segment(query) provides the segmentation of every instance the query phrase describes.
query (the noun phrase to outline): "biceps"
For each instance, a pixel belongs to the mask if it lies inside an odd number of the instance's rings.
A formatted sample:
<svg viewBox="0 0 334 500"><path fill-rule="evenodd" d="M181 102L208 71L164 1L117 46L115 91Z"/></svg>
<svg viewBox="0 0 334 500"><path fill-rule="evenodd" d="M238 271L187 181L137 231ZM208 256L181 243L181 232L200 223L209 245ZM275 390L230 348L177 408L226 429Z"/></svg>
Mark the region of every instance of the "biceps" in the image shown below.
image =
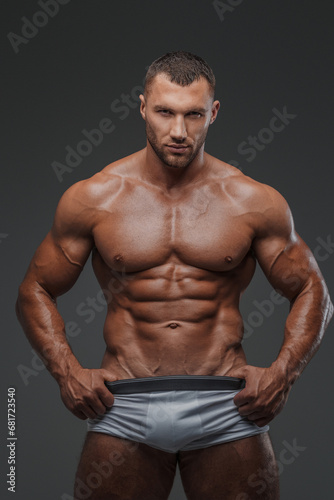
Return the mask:
<svg viewBox="0 0 334 500"><path fill-rule="evenodd" d="M93 246L90 240L82 239L76 239L71 246L71 240L56 241L50 231L34 254L24 281L26 284L36 282L42 287L51 295L56 297L65 293L72 287L78 278Z"/></svg>
<svg viewBox="0 0 334 500"><path fill-rule="evenodd" d="M302 239L296 233L287 240L277 240L258 242L255 247L255 251L258 261L268 280L275 289L290 300L293 300L314 279L320 277L320 272L314 257L311 251Z"/></svg>

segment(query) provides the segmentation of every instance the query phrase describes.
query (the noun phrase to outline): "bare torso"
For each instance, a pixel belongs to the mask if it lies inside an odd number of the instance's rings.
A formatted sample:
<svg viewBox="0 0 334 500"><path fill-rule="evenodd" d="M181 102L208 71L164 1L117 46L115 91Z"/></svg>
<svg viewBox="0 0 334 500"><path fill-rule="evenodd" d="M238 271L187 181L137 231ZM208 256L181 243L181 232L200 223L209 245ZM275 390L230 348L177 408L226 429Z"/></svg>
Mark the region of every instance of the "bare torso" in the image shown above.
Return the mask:
<svg viewBox="0 0 334 500"><path fill-rule="evenodd" d="M33 346L42 357L59 384L62 399L66 407L80 419L94 419L108 413L116 399L104 382L124 379L170 375L224 375L245 379L245 386L232 400L241 416L261 427L266 425L283 409L292 385L316 350L333 310L322 276L310 251L294 230L291 214L286 202L274 189L250 179L234 168L206 154L186 169L166 173L165 168L155 161L147 162L145 149L106 167L91 178L77 183L65 192L58 205L52 228L36 251L19 291L17 314ZM136 450L124 450L126 439L93 431L85 444L78 470L78 479L96 473L95 462L105 464L114 451L125 457L124 466L104 482L94 498L105 498L117 490L122 498L133 476L135 492L132 498L145 498L154 474L157 494L154 498L168 498L178 460L188 490L196 496L203 484L199 470L212 479L212 494L205 489L202 498L230 497L230 484L234 485L236 495L257 470L267 470L271 478L275 459L268 435L264 433L202 449L187 450L174 454L152 448L145 443ZM286 322L283 345L276 360L267 369L248 365L242 348L243 324L239 309L240 297L252 278L257 260L272 287L290 300L290 312ZM56 299L74 285L91 253L94 270L108 305L104 331L106 348L100 369L83 368L67 343L64 322L57 309ZM277 474L266 493L266 498L278 498L278 478ZM243 466L244 481L240 483L240 471ZM250 485L247 490L251 495L255 492ZM158 465L162 473L156 475Z"/></svg>
<svg viewBox="0 0 334 500"><path fill-rule="evenodd" d="M116 398L105 382L120 379L177 375L225 375L244 379L245 387L232 398L240 416L261 427L267 425L283 408L293 384L316 351L333 312L333 308L322 275L310 250L295 231L291 212L284 198L274 189L244 176L239 170L204 153L206 132L217 116L219 101L213 101L207 78L197 78L189 85L181 85L158 73L140 97L140 113L146 123L147 145L143 150L113 163L89 179L76 183L66 191L59 202L51 229L37 249L19 290L16 312L30 342L58 383L62 400L67 408L79 419L96 419L111 414ZM275 471L275 459L268 435L263 433L205 448L182 450L175 455L149 446L145 441L132 449L124 449L133 439L127 432L122 440L105 430L88 433L77 474L80 493L86 477L96 477L96 464L102 471L103 479L90 498L168 498L178 461L188 498L254 497L254 485L248 481L260 471L271 478L265 489L265 498L278 499L278 475ZM74 286L91 253L94 270L108 305L104 331L106 347L101 368L88 369L82 366L67 342L65 324L57 308L57 298ZM252 279L257 261L272 287L291 302L285 327L283 343L276 360L265 368L248 365L242 348L243 324L239 309L240 296ZM115 453L125 460L122 467L117 458L117 471L110 478L104 467L114 464ZM149 429L144 406L142 410L144 435ZM123 429L134 426L129 410L129 420ZM115 406L116 421L124 417Z"/></svg>
<svg viewBox="0 0 334 500"><path fill-rule="evenodd" d="M236 169L207 155L206 167L201 178L194 183L166 191L141 179L136 166L143 160L143 152L139 152L104 169L94 217L93 233L95 246L92 259L93 267L108 304L108 308L104 331L106 350L101 367L110 369L120 378L127 378L179 374L227 375L231 369L247 363L241 344L243 329L238 300L254 275L255 261L251 247L254 234L251 214L246 202L245 177ZM236 187L241 178L243 186L242 197Z"/></svg>

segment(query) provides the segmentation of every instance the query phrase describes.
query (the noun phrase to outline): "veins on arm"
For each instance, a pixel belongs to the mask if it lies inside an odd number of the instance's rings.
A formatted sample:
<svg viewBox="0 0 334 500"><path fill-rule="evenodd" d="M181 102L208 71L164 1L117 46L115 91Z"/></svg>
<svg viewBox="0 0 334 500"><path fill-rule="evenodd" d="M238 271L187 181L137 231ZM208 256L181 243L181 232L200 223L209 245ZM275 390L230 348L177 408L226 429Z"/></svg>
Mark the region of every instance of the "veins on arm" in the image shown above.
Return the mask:
<svg viewBox="0 0 334 500"><path fill-rule="evenodd" d="M278 357L275 363L285 370L288 377L293 381L298 377L320 345L325 329L332 315L332 306L324 279L312 253L306 244L295 231L291 214L288 206L284 199L278 193L273 196L273 201L265 211L256 237L253 242L253 247L258 261L268 280L276 291L290 300L290 311L286 321L284 333L284 341Z"/></svg>
<svg viewBox="0 0 334 500"><path fill-rule="evenodd" d="M64 256L70 264L72 264L78 267L82 270L84 266L83 265L82 263L76 261L72 258L71 258L69 254L62 245L58 243L58 247L59 247Z"/></svg>

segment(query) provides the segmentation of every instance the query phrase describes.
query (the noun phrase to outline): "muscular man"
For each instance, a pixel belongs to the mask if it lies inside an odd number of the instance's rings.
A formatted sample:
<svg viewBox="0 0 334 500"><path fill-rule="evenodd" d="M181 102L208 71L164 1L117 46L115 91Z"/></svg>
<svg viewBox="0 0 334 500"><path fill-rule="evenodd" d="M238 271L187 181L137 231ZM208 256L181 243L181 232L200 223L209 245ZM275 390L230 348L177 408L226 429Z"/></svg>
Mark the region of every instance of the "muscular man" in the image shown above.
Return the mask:
<svg viewBox="0 0 334 500"><path fill-rule="evenodd" d="M212 500L279 499L279 489L275 458L268 434L268 423L282 410L292 386L318 348L332 313L332 307L324 281L312 253L295 231L288 204L276 190L246 177L237 169L203 152L209 126L216 120L220 104L214 97L215 78L209 66L200 58L184 51L164 55L149 67L139 110L146 123L147 144L144 149L109 165L89 179L76 183L65 192L59 203L51 230L37 250L19 291L17 314L29 340L59 384L62 401L77 418L88 419L88 431L76 477L74 498L104 499L161 500L168 498L178 463L187 498L191 500ZM74 355L66 339L64 323L57 310L56 299L74 285L91 253L94 270L108 305L104 331L106 348L100 369L84 369ZM266 369L248 365L242 348L243 324L239 309L240 296L252 279L257 261L273 287L291 302L280 354ZM260 470L266 487L253 488Z"/></svg>

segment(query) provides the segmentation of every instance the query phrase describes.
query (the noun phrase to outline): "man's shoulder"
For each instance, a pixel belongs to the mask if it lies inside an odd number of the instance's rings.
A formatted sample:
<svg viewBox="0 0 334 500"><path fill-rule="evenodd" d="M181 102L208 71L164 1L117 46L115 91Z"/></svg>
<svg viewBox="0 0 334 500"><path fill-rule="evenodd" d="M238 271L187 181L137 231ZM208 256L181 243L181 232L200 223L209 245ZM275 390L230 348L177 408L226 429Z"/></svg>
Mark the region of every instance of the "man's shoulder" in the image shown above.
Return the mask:
<svg viewBox="0 0 334 500"><path fill-rule="evenodd" d="M258 181L246 175L239 169L223 161L213 157L211 157L213 175L223 190L227 194L236 201L243 202L250 206L259 206L263 209L272 206L278 206L285 203L282 195L273 187Z"/></svg>
<svg viewBox="0 0 334 500"><path fill-rule="evenodd" d="M74 209L80 205L85 205L87 208L96 209L106 201L106 199L111 200L127 181L131 182L131 172L135 172L135 167L138 163L138 156L140 152L138 152L121 159L119 159L109 164L89 178L81 180L69 187L63 195L61 200Z"/></svg>

